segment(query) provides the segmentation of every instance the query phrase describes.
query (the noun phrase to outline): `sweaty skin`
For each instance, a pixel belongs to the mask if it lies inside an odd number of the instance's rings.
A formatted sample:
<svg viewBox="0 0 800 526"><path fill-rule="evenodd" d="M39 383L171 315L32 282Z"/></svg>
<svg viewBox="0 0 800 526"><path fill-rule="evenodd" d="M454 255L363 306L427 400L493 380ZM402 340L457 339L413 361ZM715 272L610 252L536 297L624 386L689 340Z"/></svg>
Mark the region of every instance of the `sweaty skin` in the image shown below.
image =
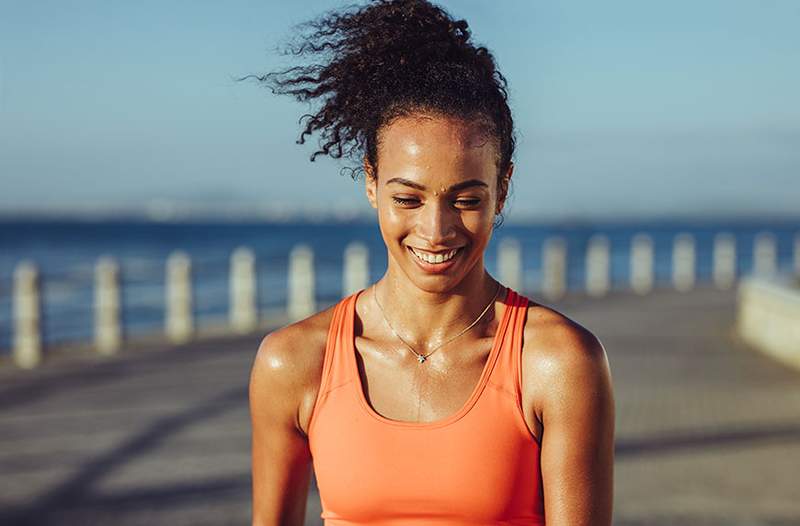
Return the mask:
<svg viewBox="0 0 800 526"><path fill-rule="evenodd" d="M426 353L476 319L496 291L497 283L485 270L483 258L496 213L502 210L513 167L498 175L496 145L476 124L438 115L412 115L396 119L380 130L377 167L366 164L366 196L376 211L388 255L387 270L374 289L393 326L419 353ZM551 308L533 302L528 309L522 352L522 401L526 424L540 447L547 526L607 526L611 524L613 489L614 400L610 369L604 347L588 330ZM326 338L332 312L332 307L267 335L261 343L250 374L250 401L252 433L253 525L303 524L311 464L306 429L320 382ZM356 305L356 344L361 378L367 400L377 413L395 420L428 422L445 418L463 406L480 377L503 307L499 300L471 330L435 351L421 367L415 356L389 331L370 293L361 294ZM442 273L425 272L411 249L438 252L459 248L455 263Z"/></svg>

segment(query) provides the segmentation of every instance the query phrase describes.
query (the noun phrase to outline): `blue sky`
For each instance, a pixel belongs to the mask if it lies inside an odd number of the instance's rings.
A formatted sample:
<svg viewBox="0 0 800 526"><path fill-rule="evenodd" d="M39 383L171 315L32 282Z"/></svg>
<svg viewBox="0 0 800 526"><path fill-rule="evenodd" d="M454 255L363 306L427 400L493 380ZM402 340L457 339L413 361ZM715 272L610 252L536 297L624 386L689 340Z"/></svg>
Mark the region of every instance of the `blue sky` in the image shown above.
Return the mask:
<svg viewBox="0 0 800 526"><path fill-rule="evenodd" d="M508 78L519 137L510 219L787 215L800 209L800 67L800 3L793 0L626 2L450 0L440 4L469 21L475 40L490 47ZM271 70L286 62L273 48L290 34L291 26L343 2L55 1L0 1L0 211L108 210L188 204L221 209L369 211L361 185L339 174L339 163L327 160L308 163L311 146L296 146L297 120L308 108L250 83L235 83L234 77Z"/></svg>

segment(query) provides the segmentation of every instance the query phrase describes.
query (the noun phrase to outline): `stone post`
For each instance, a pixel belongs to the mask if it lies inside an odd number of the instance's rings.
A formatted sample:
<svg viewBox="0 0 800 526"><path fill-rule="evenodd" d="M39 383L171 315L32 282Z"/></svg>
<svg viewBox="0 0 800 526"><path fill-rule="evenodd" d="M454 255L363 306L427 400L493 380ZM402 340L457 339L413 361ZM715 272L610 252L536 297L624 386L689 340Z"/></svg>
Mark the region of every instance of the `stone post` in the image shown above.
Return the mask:
<svg viewBox="0 0 800 526"><path fill-rule="evenodd" d="M184 343L190 339L194 330L192 289L191 282L191 261L188 255L181 251L175 251L168 257L167 264L166 287L166 331L168 339L174 343Z"/></svg>
<svg viewBox="0 0 800 526"><path fill-rule="evenodd" d="M775 274L777 267L776 262L777 258L776 241L775 236L769 232L761 232L754 238L754 255L753 259L754 263L754 274L762 276L767 276Z"/></svg>
<svg viewBox="0 0 800 526"><path fill-rule="evenodd" d="M344 252L343 281L343 298L367 287L369 283L368 250L366 246L360 242L351 242L346 248Z"/></svg>
<svg viewBox="0 0 800 526"><path fill-rule="evenodd" d="M498 269L499 281L504 285L520 293L523 293L524 282L523 277L521 248L520 244L516 239L505 237L500 241L498 248Z"/></svg>
<svg viewBox="0 0 800 526"><path fill-rule="evenodd" d="M239 247L232 254L230 260L229 288L230 298L230 308L229 315L231 326L236 333L247 333L256 329L258 322L257 293L255 263L255 256L252 250L246 247Z"/></svg>
<svg viewBox="0 0 800 526"><path fill-rule="evenodd" d="M794 239L794 251L793 249L794 255L793 259L794 261L794 272L795 276L800 278L800 233L796 233Z"/></svg>
<svg viewBox="0 0 800 526"><path fill-rule="evenodd" d="M551 300L557 300L564 296L566 289L566 243L561 237L552 237L545 240L543 247L543 283L542 290L545 297Z"/></svg>
<svg viewBox="0 0 800 526"><path fill-rule="evenodd" d="M674 287L681 292L689 291L694 287L695 281L695 245L693 235L686 233L681 233L676 236L674 241L672 263L672 274Z"/></svg>
<svg viewBox="0 0 800 526"><path fill-rule="evenodd" d="M610 249L608 237L600 234L592 236L589 240L586 252L586 287L587 293L591 296L599 297L607 294L610 289Z"/></svg>
<svg viewBox="0 0 800 526"><path fill-rule="evenodd" d="M721 289L728 289L732 287L736 280L736 241L734 235L727 233L720 233L715 236L713 248L713 280L716 286Z"/></svg>
<svg viewBox="0 0 800 526"><path fill-rule="evenodd" d="M120 272L118 263L110 257L103 257L98 260L95 269L94 308L95 322L95 346L98 353L106 355L114 354L119 351L122 345L121 306Z"/></svg>
<svg viewBox="0 0 800 526"><path fill-rule="evenodd" d="M302 244L296 246L291 250L289 258L288 297L288 315L293 322L312 315L316 311L315 298L315 285L313 251L309 246Z"/></svg>
<svg viewBox="0 0 800 526"><path fill-rule="evenodd" d="M634 292L641 295L649 293L653 289L654 283L654 253L653 242L650 236L646 234L636 234L631 241L630 262L630 286Z"/></svg>
<svg viewBox="0 0 800 526"><path fill-rule="evenodd" d="M29 369L38 365L42 361L41 301L39 269L31 262L23 261L16 266L13 276L13 324L14 328L13 349L13 360L18 367Z"/></svg>

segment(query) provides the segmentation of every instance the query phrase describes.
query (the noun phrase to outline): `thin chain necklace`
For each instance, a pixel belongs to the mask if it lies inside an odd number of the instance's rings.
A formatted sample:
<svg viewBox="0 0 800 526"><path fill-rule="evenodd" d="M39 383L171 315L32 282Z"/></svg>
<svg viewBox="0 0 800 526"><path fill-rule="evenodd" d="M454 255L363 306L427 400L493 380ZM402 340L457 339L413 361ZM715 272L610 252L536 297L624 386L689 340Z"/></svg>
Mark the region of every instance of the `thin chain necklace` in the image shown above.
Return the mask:
<svg viewBox="0 0 800 526"><path fill-rule="evenodd" d="M454 336L434 347L435 348L426 354L422 354L418 352L407 342L399 335L387 318L384 310L377 298L375 284L372 285L372 295L382 314L384 320L394 335L412 351L416 356L419 363L422 364L431 355L437 350L465 333L475 325L486 313L494 302L500 290L501 285L498 281L497 289L491 301L486 306L481 313L470 325Z"/></svg>

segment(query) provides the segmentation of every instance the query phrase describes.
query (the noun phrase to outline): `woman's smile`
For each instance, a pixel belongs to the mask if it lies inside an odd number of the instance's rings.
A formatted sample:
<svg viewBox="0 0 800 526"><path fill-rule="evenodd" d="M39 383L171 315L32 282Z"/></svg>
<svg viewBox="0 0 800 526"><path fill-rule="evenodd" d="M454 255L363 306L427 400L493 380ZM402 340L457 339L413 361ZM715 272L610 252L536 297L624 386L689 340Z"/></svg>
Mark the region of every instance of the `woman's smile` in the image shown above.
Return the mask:
<svg viewBox="0 0 800 526"><path fill-rule="evenodd" d="M419 267L424 271L428 273L441 273L446 271L456 264L460 259L464 246L445 251L440 251L435 253L412 247L408 247L409 251Z"/></svg>

